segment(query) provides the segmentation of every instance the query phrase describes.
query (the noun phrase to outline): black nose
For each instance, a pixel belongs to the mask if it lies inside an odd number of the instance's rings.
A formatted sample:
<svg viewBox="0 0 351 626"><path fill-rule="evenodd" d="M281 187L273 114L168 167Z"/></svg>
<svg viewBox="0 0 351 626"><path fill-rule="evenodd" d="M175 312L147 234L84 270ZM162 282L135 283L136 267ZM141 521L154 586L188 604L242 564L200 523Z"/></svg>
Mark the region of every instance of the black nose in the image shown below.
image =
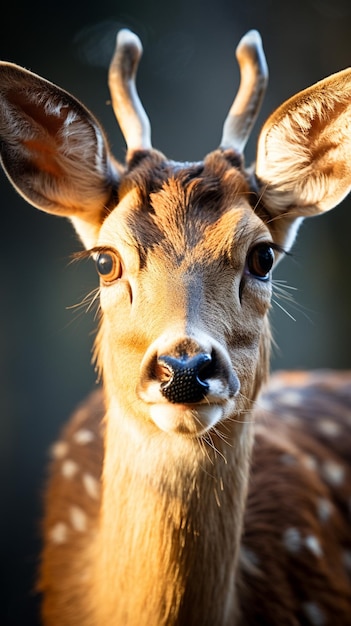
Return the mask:
<svg viewBox="0 0 351 626"><path fill-rule="evenodd" d="M209 376L209 371L212 360L210 354L202 353L191 357L184 355L178 358L165 355L158 357L157 362L158 366L162 368L163 372L163 380L160 385L162 394L172 403L195 403L200 401L207 395L210 386L206 380Z"/></svg>

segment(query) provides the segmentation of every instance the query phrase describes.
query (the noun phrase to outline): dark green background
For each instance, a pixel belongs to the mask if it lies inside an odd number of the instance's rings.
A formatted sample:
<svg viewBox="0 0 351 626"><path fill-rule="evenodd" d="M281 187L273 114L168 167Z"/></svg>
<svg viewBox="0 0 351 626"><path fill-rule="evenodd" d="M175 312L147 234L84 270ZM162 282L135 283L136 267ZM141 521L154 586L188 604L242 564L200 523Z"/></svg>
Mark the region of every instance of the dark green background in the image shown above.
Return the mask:
<svg viewBox="0 0 351 626"><path fill-rule="evenodd" d="M108 103L106 72L117 29L127 25L142 37L145 51L139 73L138 88L152 123L154 145L176 160L198 160L218 145L224 120L238 85L238 73L233 52L241 36L253 26L261 32L270 69L270 86L258 124L287 97L327 75L351 65L351 0L240 0L116 1L100 0L95 3L9 2L0 25L0 58L21 64L67 89L89 106L106 127L116 156L123 159L124 145ZM78 302L96 285L95 269L86 263L68 266L69 256L80 247L68 222L40 213L21 201L2 174L0 180L0 396L1 400L0 445L1 502L0 506L1 576L0 625L37 625L35 596L32 591L39 547L40 503L48 450L66 416L94 384L94 374L89 362L95 322L92 315L66 308ZM330 215L304 222L293 258L283 261L276 275L298 289L293 293L298 306L286 305L295 322L275 306L272 319L279 350L275 350L272 367L350 367L350 271L351 198ZM249 162L255 155L256 128L247 150Z"/></svg>

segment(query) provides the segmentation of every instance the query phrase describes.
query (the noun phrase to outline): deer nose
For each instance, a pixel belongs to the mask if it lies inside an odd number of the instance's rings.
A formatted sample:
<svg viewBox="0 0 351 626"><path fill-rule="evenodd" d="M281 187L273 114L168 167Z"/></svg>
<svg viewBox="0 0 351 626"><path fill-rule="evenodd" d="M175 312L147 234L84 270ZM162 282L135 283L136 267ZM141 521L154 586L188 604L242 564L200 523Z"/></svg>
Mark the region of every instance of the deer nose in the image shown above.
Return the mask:
<svg viewBox="0 0 351 626"><path fill-rule="evenodd" d="M159 356L157 360L157 365L158 377L161 382L160 387L161 393L169 402L186 404L199 402L204 399L209 390L209 384L207 379L211 374L212 357L206 353L201 353L190 357L185 354L179 357L174 357L166 355Z"/></svg>
<svg viewBox="0 0 351 626"><path fill-rule="evenodd" d="M136 389L137 394L141 400L151 405L164 405L166 401L174 405L203 404L213 405L224 404L238 394L240 389L240 382L230 360L229 355L217 342L210 337L204 334L197 338L191 337L181 337L177 340L169 339L169 335L162 336L150 346L145 354L141 364L139 380Z"/></svg>

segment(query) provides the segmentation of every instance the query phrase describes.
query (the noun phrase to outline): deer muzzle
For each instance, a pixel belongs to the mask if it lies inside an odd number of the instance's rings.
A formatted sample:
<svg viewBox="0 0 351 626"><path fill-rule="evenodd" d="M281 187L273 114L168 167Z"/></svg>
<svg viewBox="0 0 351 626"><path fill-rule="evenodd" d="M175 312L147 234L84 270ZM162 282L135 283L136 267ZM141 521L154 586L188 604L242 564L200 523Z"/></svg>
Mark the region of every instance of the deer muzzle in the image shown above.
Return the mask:
<svg viewBox="0 0 351 626"><path fill-rule="evenodd" d="M150 416L157 426L165 431L196 435L201 435L223 418L227 404L232 403L240 388L239 380L224 349L215 341L202 336L200 340L187 336L171 342L164 337L155 342L146 353L142 363L139 385L137 391L139 396L149 407Z"/></svg>

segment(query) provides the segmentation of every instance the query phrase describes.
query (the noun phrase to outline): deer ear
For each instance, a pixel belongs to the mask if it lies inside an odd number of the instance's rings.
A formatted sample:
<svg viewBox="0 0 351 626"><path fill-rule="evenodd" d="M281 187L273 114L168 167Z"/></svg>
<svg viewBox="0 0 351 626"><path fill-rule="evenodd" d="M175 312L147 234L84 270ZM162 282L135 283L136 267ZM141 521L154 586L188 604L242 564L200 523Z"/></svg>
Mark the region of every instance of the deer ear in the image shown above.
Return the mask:
<svg viewBox="0 0 351 626"><path fill-rule="evenodd" d="M90 112L71 95L36 75L13 64L0 62L0 151L3 166L11 182L25 199L38 208L50 213L70 217L85 246L94 245L97 232L115 193L119 176L117 167L110 154L103 131Z"/></svg>
<svg viewBox="0 0 351 626"><path fill-rule="evenodd" d="M317 214L331 209L341 202L351 189L351 69L349 68L328 78L301 92L286 102L272 114L264 126L259 138L258 145L256 172L263 202L271 218L272 227L279 231L278 236L282 243L291 245L297 229L296 225L303 217Z"/></svg>

